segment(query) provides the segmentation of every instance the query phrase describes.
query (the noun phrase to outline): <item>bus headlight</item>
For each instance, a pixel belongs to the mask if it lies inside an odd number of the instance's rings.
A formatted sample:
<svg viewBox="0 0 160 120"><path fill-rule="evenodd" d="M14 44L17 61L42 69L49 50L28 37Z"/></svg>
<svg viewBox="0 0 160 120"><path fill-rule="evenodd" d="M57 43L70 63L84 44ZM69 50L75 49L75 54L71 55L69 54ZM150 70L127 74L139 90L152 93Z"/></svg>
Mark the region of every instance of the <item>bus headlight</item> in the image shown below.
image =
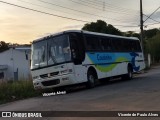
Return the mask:
<svg viewBox="0 0 160 120"><path fill-rule="evenodd" d="M33 79L34 80L40 79L40 77L38 76L34 76Z"/></svg>
<svg viewBox="0 0 160 120"><path fill-rule="evenodd" d="M65 70L61 71L61 74L65 74L68 73L68 70Z"/></svg>

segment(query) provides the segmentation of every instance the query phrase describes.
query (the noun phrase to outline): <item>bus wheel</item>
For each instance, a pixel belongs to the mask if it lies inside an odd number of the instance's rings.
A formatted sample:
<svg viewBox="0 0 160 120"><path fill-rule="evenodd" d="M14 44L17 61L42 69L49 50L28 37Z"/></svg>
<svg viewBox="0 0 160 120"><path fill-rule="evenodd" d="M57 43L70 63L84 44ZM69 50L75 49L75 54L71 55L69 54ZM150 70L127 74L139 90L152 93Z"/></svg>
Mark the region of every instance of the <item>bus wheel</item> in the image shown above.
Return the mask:
<svg viewBox="0 0 160 120"><path fill-rule="evenodd" d="M128 66L127 70L128 68L128 70L127 74L123 75L122 75L121 79L124 80L131 80L133 78L133 74L132 67L130 66Z"/></svg>
<svg viewBox="0 0 160 120"><path fill-rule="evenodd" d="M128 66L128 73L126 75L127 80L131 80L133 77L133 72L131 66Z"/></svg>
<svg viewBox="0 0 160 120"><path fill-rule="evenodd" d="M95 76L94 72L90 71L88 71L87 76L87 80L88 78L87 85L86 83L87 88L91 88L95 87L96 76Z"/></svg>

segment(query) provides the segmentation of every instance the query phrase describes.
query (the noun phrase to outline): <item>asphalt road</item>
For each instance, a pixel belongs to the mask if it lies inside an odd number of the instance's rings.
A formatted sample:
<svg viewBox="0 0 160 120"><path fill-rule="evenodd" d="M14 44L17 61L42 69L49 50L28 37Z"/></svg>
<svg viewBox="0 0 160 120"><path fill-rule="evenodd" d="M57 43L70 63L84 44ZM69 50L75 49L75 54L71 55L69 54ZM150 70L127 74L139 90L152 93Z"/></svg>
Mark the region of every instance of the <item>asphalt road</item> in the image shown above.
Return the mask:
<svg viewBox="0 0 160 120"><path fill-rule="evenodd" d="M155 66L150 70L145 73L136 75L132 80L125 81L121 80L117 81L112 81L104 85L101 85L96 87L92 89L88 89L82 88L69 93L67 93L63 95L54 95L47 97L42 97L44 96L33 98L27 99L1 105L0 106L0 111L160 111L160 66ZM83 119L91 120L94 119L98 120L100 119L107 120L105 119L113 120L111 119L122 120L128 120L128 118L122 118L124 117L116 118L110 117L104 118L105 117L97 118L99 117L94 118L88 117L89 118L84 118L64 117L66 118L59 117L56 117L52 118L45 118L46 120L59 119L57 120L65 119L69 120L76 119L82 120ZM144 118L146 120L147 119L159 120L160 118L160 117L156 118ZM132 119L144 119L142 118L136 118L129 118ZM29 118L24 118L27 119Z"/></svg>

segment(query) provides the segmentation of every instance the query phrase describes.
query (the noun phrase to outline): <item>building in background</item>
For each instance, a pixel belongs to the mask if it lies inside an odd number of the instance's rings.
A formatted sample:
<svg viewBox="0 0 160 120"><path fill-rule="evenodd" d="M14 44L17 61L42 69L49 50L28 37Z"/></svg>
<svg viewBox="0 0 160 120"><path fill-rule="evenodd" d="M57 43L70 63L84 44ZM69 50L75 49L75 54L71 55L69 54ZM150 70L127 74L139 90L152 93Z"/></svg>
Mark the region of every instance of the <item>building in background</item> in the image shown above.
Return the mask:
<svg viewBox="0 0 160 120"><path fill-rule="evenodd" d="M10 49L0 53L0 79L1 81L6 80L27 80L31 78L30 69L31 52L31 47L29 46L25 47L27 46L18 46L16 47L11 47Z"/></svg>

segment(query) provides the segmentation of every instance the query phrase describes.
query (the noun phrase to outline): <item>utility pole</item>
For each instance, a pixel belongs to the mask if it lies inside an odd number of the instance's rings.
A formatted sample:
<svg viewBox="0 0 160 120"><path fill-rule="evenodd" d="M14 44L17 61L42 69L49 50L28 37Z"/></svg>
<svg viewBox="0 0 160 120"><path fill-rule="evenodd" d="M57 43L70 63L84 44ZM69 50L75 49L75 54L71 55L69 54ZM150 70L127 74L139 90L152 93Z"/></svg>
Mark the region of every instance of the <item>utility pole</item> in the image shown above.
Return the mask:
<svg viewBox="0 0 160 120"><path fill-rule="evenodd" d="M141 32L140 36L141 40L140 38L141 42L142 48L144 51L143 38L143 11L142 4L142 0L140 0L140 26Z"/></svg>

